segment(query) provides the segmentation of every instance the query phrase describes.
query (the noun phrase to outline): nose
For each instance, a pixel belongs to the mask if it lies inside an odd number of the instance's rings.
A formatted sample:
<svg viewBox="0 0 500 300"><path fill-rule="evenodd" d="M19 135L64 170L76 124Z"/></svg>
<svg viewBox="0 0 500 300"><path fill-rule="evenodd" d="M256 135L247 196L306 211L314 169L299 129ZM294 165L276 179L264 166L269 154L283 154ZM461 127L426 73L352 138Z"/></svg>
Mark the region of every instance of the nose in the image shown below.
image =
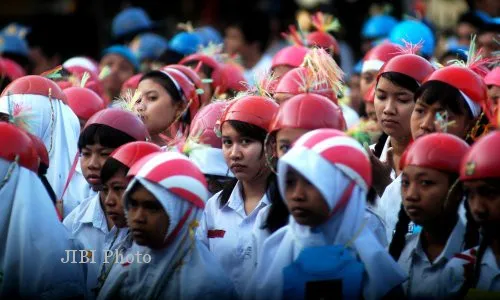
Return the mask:
<svg viewBox="0 0 500 300"><path fill-rule="evenodd" d="M474 217L474 218L479 220L483 220L487 219L488 213L486 207L480 197L476 196L473 195L468 198L470 210Z"/></svg>
<svg viewBox="0 0 500 300"><path fill-rule="evenodd" d="M404 194L404 200L407 202L418 202L419 198L418 189L416 185L416 184L410 182L407 187L403 194Z"/></svg>
<svg viewBox="0 0 500 300"><path fill-rule="evenodd" d="M387 101L384 109L383 112L386 115L395 115L396 113L396 101L391 97L389 97L389 98Z"/></svg>
<svg viewBox="0 0 500 300"><path fill-rule="evenodd" d="M233 143L233 144L230 151L230 156L231 160L240 160L242 155L241 148L242 147L238 144L240 143Z"/></svg>
<svg viewBox="0 0 500 300"><path fill-rule="evenodd" d="M291 201L292 200L297 202L301 202L305 201L304 184L302 180L297 180L296 184L292 187Z"/></svg>
<svg viewBox="0 0 500 300"><path fill-rule="evenodd" d="M133 223L144 224L146 223L147 217L146 213L144 208L140 207L138 207L133 215L132 220Z"/></svg>
<svg viewBox="0 0 500 300"><path fill-rule="evenodd" d="M436 131L435 124L435 118L434 114L430 111L426 113L422 120L420 124L420 129L426 132L427 133L431 133Z"/></svg>
<svg viewBox="0 0 500 300"><path fill-rule="evenodd" d="M97 170L100 169L100 161L97 154L92 154L89 160L89 169Z"/></svg>
<svg viewBox="0 0 500 300"><path fill-rule="evenodd" d="M112 207L116 206L116 199L115 195L112 191L108 191L108 192L104 201L105 206Z"/></svg>

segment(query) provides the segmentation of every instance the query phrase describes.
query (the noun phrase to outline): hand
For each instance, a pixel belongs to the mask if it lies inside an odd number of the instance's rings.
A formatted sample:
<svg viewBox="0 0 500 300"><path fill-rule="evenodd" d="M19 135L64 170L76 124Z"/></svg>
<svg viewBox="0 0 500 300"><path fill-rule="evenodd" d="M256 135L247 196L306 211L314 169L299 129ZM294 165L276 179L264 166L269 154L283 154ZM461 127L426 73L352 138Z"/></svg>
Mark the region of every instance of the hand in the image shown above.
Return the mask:
<svg viewBox="0 0 500 300"><path fill-rule="evenodd" d="M393 159L393 151L392 147L387 150L387 161L385 162L380 161L380 159L376 157L374 153L371 149L367 149L370 159L372 167L372 186L376 191L378 196L381 197L385 189L392 181L391 177L391 173L394 168Z"/></svg>

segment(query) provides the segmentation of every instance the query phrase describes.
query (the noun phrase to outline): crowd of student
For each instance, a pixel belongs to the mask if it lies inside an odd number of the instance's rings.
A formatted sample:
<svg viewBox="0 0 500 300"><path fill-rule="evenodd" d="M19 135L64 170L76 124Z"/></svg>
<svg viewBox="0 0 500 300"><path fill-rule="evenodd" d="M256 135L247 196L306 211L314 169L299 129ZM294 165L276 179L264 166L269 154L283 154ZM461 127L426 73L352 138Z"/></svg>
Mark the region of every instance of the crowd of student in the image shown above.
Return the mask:
<svg viewBox="0 0 500 300"><path fill-rule="evenodd" d="M212 27L187 28L169 40L146 31L151 22L144 10L129 7L113 20L113 36L122 42L105 49L99 62L81 55L67 60L59 67L31 76L22 63L27 59L26 28L18 24L8 25L0 34L2 40L0 118L0 298L173 299L313 299L327 298L364 299L450 299L500 296L500 154L499 120L500 72L498 49L498 19L479 10L466 13L457 25L458 31L473 28L472 39L459 39L440 60L435 57L435 38L425 20L398 20L386 15L374 16L365 23L363 33L368 51L349 79L342 70L340 45L328 30L335 26L332 17L321 13L311 15L312 31L291 29L287 36L292 43L271 54L242 20L226 28L224 40Z"/></svg>

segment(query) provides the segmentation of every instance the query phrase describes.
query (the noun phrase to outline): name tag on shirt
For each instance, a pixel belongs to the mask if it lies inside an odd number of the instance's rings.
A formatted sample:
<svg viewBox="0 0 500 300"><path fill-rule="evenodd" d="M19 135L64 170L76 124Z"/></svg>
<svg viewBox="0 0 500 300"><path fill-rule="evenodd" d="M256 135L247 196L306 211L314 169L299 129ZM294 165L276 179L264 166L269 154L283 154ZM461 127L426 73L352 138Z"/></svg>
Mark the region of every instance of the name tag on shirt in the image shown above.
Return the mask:
<svg viewBox="0 0 500 300"><path fill-rule="evenodd" d="M225 230L208 230L207 235L208 238L223 238L226 232Z"/></svg>

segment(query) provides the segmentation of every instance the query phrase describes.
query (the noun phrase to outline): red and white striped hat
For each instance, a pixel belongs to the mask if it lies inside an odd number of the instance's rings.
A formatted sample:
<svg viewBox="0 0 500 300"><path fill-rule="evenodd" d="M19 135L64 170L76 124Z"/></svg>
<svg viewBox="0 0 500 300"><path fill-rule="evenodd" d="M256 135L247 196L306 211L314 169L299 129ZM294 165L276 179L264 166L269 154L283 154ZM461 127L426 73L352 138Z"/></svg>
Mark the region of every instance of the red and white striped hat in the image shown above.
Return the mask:
<svg viewBox="0 0 500 300"><path fill-rule="evenodd" d="M175 195L189 202L198 208L203 209L208 196L207 186L206 181L204 176L194 163L190 161L187 157L179 153L173 152L155 152L144 157L133 165L129 171L127 176L134 176L137 178L142 178L159 185Z"/></svg>

